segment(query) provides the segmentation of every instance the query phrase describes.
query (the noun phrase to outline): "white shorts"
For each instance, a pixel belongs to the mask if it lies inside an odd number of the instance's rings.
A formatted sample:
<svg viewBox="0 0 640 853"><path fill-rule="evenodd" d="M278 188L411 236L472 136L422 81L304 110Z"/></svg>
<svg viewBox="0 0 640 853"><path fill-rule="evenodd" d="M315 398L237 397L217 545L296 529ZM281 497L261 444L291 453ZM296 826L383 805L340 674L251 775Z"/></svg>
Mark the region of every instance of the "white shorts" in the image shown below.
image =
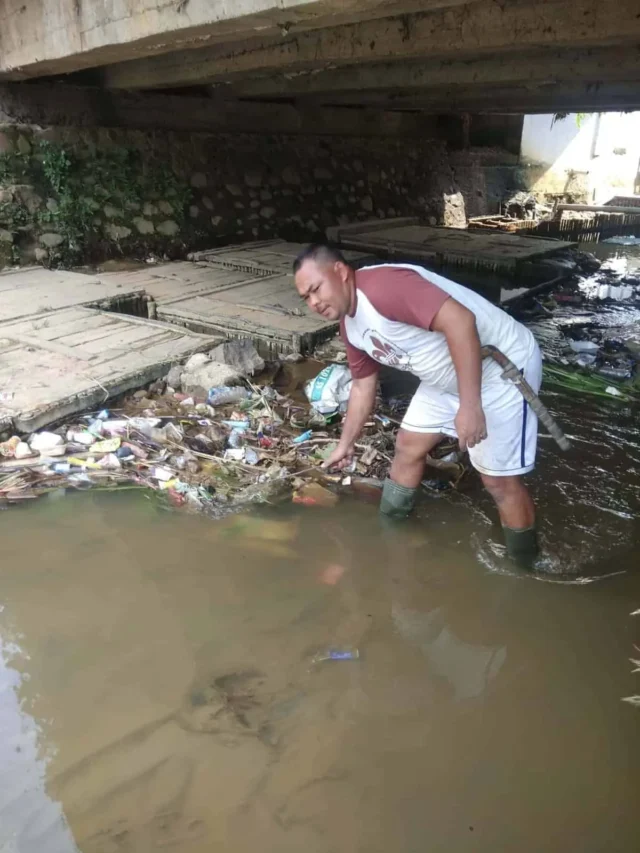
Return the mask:
<svg viewBox="0 0 640 853"><path fill-rule="evenodd" d="M511 380L499 380L486 383L482 389L482 400L487 426L487 438L468 451L472 465L481 473L494 476L511 476L525 474L534 468L536 454L538 419ZM402 429L419 433L439 433L457 438L454 422L460 403L458 395L441 390L421 382L410 404L402 423ZM523 368L524 377L535 392L539 392L542 376L542 361L538 345Z"/></svg>

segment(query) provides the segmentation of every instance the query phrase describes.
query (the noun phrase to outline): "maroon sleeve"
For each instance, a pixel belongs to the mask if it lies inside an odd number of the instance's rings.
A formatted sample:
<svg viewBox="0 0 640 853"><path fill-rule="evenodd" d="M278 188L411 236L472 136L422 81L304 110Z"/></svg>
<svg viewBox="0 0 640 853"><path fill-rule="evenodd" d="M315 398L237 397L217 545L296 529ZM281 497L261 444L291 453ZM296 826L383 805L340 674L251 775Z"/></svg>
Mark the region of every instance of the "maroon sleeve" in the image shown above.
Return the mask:
<svg viewBox="0 0 640 853"><path fill-rule="evenodd" d="M430 330L433 320L445 301L449 298L449 294L427 279L412 270L394 266L381 266L356 271L356 287L365 294L375 309L387 319Z"/></svg>
<svg viewBox="0 0 640 853"><path fill-rule="evenodd" d="M349 368L354 379L363 379L379 372L380 365L365 352L357 348L351 344L348 338L343 320L340 324L340 334L346 348Z"/></svg>

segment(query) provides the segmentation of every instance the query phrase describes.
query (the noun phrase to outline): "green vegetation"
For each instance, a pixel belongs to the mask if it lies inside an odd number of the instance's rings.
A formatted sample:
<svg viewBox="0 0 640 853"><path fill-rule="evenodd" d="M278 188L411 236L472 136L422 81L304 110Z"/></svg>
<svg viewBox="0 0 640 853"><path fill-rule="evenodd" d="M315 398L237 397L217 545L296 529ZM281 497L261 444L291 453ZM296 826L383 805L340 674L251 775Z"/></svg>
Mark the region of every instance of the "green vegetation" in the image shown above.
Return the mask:
<svg viewBox="0 0 640 853"><path fill-rule="evenodd" d="M555 387L583 395L593 396L607 399L608 401L633 402L640 401L640 397L633 386L614 381L592 374L588 374L562 368L556 365L545 363L543 369L545 383L546 387ZM615 395L606 392L608 387L613 387L620 393Z"/></svg>
<svg viewBox="0 0 640 853"><path fill-rule="evenodd" d="M140 215L145 202L163 200L171 205L171 219L182 227L186 208L191 198L191 188L185 180L176 176L166 164L150 160L137 148L116 146L99 149L81 145L73 146L39 140L27 151L17 150L0 155L0 190L15 188L12 198L0 201L0 226L18 234L54 232L64 239L52 252L50 261L57 265L68 266L86 261L96 248L110 242L118 244L105 228L110 222L131 228L133 218ZM103 216L107 204L111 212L111 218ZM27 193L20 193L21 185L27 187ZM134 232L136 242L141 243L140 236Z"/></svg>

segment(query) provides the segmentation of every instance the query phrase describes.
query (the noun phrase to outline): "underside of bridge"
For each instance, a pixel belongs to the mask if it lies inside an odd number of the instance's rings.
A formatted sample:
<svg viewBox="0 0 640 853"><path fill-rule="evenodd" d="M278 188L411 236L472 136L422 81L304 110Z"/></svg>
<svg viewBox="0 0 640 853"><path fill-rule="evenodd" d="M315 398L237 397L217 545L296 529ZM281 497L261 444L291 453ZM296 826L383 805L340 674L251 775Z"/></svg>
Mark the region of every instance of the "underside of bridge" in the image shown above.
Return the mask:
<svg viewBox="0 0 640 853"><path fill-rule="evenodd" d="M46 78L118 90L172 90L211 97L226 111L259 102L290 104L304 113L319 107L350 107L433 113L597 111L640 108L640 7L637 0L319 0L139 0L99 4L89 0L0 0L0 82L29 81Z"/></svg>
<svg viewBox="0 0 640 853"><path fill-rule="evenodd" d="M524 114L640 110L640 6L638 0L108 0L0 0L0 263L41 261L61 265L118 254L182 256L192 248L277 237L304 241L338 224L411 215L432 225L465 226L469 218L497 213L514 192L531 188L548 173L546 161L520 156ZM588 167L563 162L553 173L553 187L542 189L570 202L590 201Z"/></svg>

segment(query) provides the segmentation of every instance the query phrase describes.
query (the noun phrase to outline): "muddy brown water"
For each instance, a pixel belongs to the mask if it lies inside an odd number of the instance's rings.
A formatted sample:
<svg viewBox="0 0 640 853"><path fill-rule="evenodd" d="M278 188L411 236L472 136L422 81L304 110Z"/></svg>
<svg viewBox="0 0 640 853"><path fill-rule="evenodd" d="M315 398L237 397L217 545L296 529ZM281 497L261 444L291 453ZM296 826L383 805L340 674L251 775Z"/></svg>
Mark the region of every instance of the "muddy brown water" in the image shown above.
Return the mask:
<svg viewBox="0 0 640 853"><path fill-rule="evenodd" d="M640 536L640 435L636 409L548 393L544 397L574 442L574 451L564 456L545 437L531 485L540 510L546 572L520 575L506 563L490 502L472 477L462 492L426 494L415 517L402 526L382 526L375 506L346 495L333 511L282 504L218 521L165 511L145 492L57 494L0 515L0 852L5 853L144 853L148 851L265 853L405 853L475 851L630 853L639 849L640 709L623 699L640 694L640 675L632 672L640 643L640 582L636 544ZM611 308L598 320L612 328L635 323L634 311ZM360 650L358 660L313 662L327 648ZM559 322L576 322L576 311L537 328L552 339Z"/></svg>

